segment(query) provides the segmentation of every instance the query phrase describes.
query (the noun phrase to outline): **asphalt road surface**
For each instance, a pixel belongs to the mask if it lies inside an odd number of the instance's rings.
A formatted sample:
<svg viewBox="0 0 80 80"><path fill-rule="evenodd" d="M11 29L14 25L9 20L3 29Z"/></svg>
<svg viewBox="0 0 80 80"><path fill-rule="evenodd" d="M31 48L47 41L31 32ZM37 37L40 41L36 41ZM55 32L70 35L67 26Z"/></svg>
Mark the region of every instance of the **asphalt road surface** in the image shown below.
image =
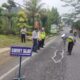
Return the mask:
<svg viewBox="0 0 80 80"><path fill-rule="evenodd" d="M26 65L23 71L24 74L26 78L26 80L64 80L65 74L66 69L64 68L66 68L65 65L66 67L65 62L65 58L62 59L61 62L57 63L54 62L52 58L53 57L56 50L62 50L63 48L62 43L60 39L60 38L59 36L56 40L47 47L43 49L40 53L37 53L36 57L30 60Z"/></svg>
<svg viewBox="0 0 80 80"><path fill-rule="evenodd" d="M25 76L25 80L64 80L66 71L66 58L65 54L66 56L66 51L64 51L64 57L62 59L61 58L61 56L61 55L58 56L58 60L59 59L61 59L60 61L61 62L55 63L53 59L53 58L57 49L58 50L60 51L64 49L63 43L61 38L60 36L56 36L58 37L54 40L53 38L50 44L44 48L39 51L37 52L39 53L33 53L33 56L30 58L23 58L23 61L21 73L23 73L20 75L24 76L23 75ZM0 58L1 59L0 66L0 80L12 80L18 76L18 68L19 58L17 57L11 57L9 56L9 52L7 52L3 54L0 55L5 56Z"/></svg>
<svg viewBox="0 0 80 80"><path fill-rule="evenodd" d="M53 57L56 50L60 50L60 51L64 49L64 47L61 39L59 36L54 40L52 41L54 42L52 42L46 47L42 49L37 53L36 54L34 52L33 55L35 54L35 56L31 57L30 59L23 64L22 65L22 69L21 73L23 73L20 75L24 76L23 75L25 76L25 80L64 80L66 68L66 63L65 58L66 60L65 54L64 57L59 63L55 63L53 59L51 58ZM11 62L10 60L8 65L7 63L6 66L3 67L1 72L1 69L0 71L0 75L2 75L2 73L8 70L10 71L11 67L13 68L14 66L18 64L19 60L19 58L15 57L15 59L12 58ZM18 68L16 69L11 72L9 73L11 74L6 73L9 75L5 76L6 74L4 76L0 76L2 77L2 80L12 80L16 77L18 76ZM59 59L62 57L60 56L61 57L57 59ZM27 59L26 57L25 59Z"/></svg>

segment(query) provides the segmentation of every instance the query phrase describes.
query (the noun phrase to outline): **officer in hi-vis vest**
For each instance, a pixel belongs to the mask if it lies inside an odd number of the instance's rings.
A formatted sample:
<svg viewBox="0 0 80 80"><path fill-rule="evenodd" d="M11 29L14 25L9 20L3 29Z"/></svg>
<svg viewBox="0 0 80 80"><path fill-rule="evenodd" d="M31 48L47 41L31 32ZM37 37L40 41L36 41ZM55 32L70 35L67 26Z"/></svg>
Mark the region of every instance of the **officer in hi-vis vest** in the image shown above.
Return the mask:
<svg viewBox="0 0 80 80"><path fill-rule="evenodd" d="M38 32L38 51L41 47L42 38L41 35L41 29L39 29Z"/></svg>
<svg viewBox="0 0 80 80"><path fill-rule="evenodd" d="M75 36L74 38L73 32L74 31L70 30L70 33L67 39L68 45L68 55L71 55L73 47L76 41Z"/></svg>
<svg viewBox="0 0 80 80"><path fill-rule="evenodd" d="M44 47L45 37L46 39L46 34L44 28L42 28L41 35L42 40L41 43L41 47L43 48Z"/></svg>

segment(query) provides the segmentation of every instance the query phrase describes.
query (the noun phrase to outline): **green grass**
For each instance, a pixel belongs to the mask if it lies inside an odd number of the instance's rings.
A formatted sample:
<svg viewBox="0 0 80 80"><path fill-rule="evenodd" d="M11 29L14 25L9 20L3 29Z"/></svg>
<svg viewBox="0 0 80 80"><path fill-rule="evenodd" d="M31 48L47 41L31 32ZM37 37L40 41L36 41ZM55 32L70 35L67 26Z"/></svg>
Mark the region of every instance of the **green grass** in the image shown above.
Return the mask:
<svg viewBox="0 0 80 80"><path fill-rule="evenodd" d="M0 35L0 48L13 46L32 46L32 41L27 41L26 39L26 43L21 43L21 40L19 36L7 35Z"/></svg>

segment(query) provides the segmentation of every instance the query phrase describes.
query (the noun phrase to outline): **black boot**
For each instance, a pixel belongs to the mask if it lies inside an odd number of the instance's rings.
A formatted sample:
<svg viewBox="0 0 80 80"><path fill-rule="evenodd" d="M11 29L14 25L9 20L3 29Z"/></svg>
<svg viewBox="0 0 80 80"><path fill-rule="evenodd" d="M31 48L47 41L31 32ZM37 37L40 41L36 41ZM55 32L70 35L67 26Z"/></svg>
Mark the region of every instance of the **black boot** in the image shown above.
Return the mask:
<svg viewBox="0 0 80 80"><path fill-rule="evenodd" d="M69 50L68 55L71 55L71 52Z"/></svg>

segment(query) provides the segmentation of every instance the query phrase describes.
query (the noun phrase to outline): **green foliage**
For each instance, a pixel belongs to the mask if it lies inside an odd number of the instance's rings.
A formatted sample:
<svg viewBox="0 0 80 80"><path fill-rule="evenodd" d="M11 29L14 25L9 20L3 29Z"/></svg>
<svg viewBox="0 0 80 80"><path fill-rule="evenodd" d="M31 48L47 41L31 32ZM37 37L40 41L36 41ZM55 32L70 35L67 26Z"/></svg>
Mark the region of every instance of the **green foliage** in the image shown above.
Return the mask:
<svg viewBox="0 0 80 80"><path fill-rule="evenodd" d="M6 24L7 28L8 29L4 29L4 31L6 34L13 33L13 21L12 17L16 17L17 16L13 16L15 15L11 13L11 9L14 7L16 7L16 5L14 1L15 0L8 0L7 2L9 3L3 3L2 6L3 7L7 10L4 10L3 14L0 16L6 17L4 18L8 18L6 20L7 26ZM5 20L4 19L4 21L5 21Z"/></svg>
<svg viewBox="0 0 80 80"><path fill-rule="evenodd" d="M71 18L67 17L62 19L63 20L65 24L72 25L73 21Z"/></svg>
<svg viewBox="0 0 80 80"><path fill-rule="evenodd" d="M14 45L15 46L32 46L32 41L26 41L26 43L21 43L21 41L20 36L10 35L0 35L0 48L6 47L10 47Z"/></svg>
<svg viewBox="0 0 80 80"><path fill-rule="evenodd" d="M80 11L80 0L60 0L66 3L62 6L64 7L68 7L72 9L72 12L70 13L65 14L69 16L66 16L66 17L71 19L74 20L79 19Z"/></svg>
<svg viewBox="0 0 80 80"><path fill-rule="evenodd" d="M80 20L79 20L75 22L74 22L72 26L74 28L80 30Z"/></svg>
<svg viewBox="0 0 80 80"><path fill-rule="evenodd" d="M22 10L18 12L17 25L18 28L22 28L23 26L27 27L27 23L28 19L26 13Z"/></svg>
<svg viewBox="0 0 80 80"><path fill-rule="evenodd" d="M58 9L53 8L50 10L44 9L43 7L44 3L41 3L41 0L27 0L25 1L26 5L25 3L26 9L26 11L23 12L26 12L27 10L27 17L23 14L19 15L16 13L17 14L13 14L11 11L12 7L16 7L16 3L15 5L14 0L8 0L8 4L6 3L5 2L2 6L6 8L6 10L4 10L2 14L1 9L0 10L0 33L3 34L11 34L9 33L15 34L19 34L20 25L21 26L22 26L26 25L28 29L32 30L33 28L34 23L37 19L42 25L42 27L45 27L46 32L49 33L51 24L55 24L53 23L58 24L59 22L59 14L57 10ZM23 19L24 17L24 21L21 21L20 19L21 15ZM19 24L19 28L18 26Z"/></svg>
<svg viewBox="0 0 80 80"><path fill-rule="evenodd" d="M56 8L52 8L52 9L47 11L47 20L48 18L47 23L47 27L46 27L48 34L50 31L51 24L57 24L58 25L60 17L58 12Z"/></svg>
<svg viewBox="0 0 80 80"><path fill-rule="evenodd" d="M41 19L42 27L46 28L45 27L47 26L47 22L48 18L46 13L45 15L46 12L47 11L43 12L42 16L41 14Z"/></svg>
<svg viewBox="0 0 80 80"><path fill-rule="evenodd" d="M28 13L28 19L30 20L28 20L31 25L32 23L32 27L34 25L35 17L38 12L40 14L41 11L44 3L41 3L41 0L26 0L25 4L26 2L25 6L26 4L26 10L28 11L27 15Z"/></svg>
<svg viewBox="0 0 80 80"><path fill-rule="evenodd" d="M7 14L4 13L3 15L1 12L0 19L0 33L3 34L9 34L9 33L13 34L17 34L17 31L19 33L18 27L16 26L17 24L17 14L10 14L10 16L7 12ZM10 26L11 24L11 28ZM10 21L11 21L11 22L10 23Z"/></svg>
<svg viewBox="0 0 80 80"><path fill-rule="evenodd" d="M10 6L6 3L3 3L2 6L3 7L8 9L9 7Z"/></svg>
<svg viewBox="0 0 80 80"><path fill-rule="evenodd" d="M54 24L58 24L59 20L59 14L57 10L58 9L52 8L51 12L49 9L48 14L48 23L49 25Z"/></svg>

